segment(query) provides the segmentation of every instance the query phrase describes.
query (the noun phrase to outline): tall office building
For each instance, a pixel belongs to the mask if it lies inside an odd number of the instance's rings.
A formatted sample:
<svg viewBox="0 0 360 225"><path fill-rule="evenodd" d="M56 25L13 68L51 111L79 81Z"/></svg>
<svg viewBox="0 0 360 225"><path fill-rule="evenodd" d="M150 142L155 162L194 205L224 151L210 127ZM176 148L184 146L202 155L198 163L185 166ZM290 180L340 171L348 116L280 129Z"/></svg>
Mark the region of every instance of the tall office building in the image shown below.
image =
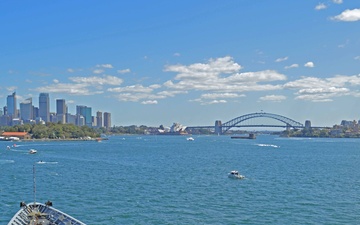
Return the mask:
<svg viewBox="0 0 360 225"><path fill-rule="evenodd" d="M97 110L96 117L96 123L98 128L103 127L102 112L98 111Z"/></svg>
<svg viewBox="0 0 360 225"><path fill-rule="evenodd" d="M83 116L85 121L85 125L89 127L92 127L92 117L91 113L92 115L91 109L92 111L91 107L83 106L78 106L80 105L76 106L76 114L79 115Z"/></svg>
<svg viewBox="0 0 360 225"><path fill-rule="evenodd" d="M65 103L65 99L57 99L56 102L56 108L57 122L60 122L64 124L66 123L67 107Z"/></svg>
<svg viewBox="0 0 360 225"><path fill-rule="evenodd" d="M65 103L65 99L57 99L56 102L56 113L57 115L62 114L66 114L67 112L67 108Z"/></svg>
<svg viewBox="0 0 360 225"><path fill-rule="evenodd" d="M39 116L43 121L48 122L50 121L50 107L49 94L47 93L40 93L39 98Z"/></svg>
<svg viewBox="0 0 360 225"><path fill-rule="evenodd" d="M111 128L111 113L105 112L104 113L104 127L108 129Z"/></svg>
<svg viewBox="0 0 360 225"><path fill-rule="evenodd" d="M29 98L20 103L20 117L23 121L28 122L33 119L33 111L32 98Z"/></svg>
<svg viewBox="0 0 360 225"><path fill-rule="evenodd" d="M7 98L7 115L11 116L12 118L16 118L18 117L17 113L18 111L16 105L16 93L15 91L12 95L8 95Z"/></svg>

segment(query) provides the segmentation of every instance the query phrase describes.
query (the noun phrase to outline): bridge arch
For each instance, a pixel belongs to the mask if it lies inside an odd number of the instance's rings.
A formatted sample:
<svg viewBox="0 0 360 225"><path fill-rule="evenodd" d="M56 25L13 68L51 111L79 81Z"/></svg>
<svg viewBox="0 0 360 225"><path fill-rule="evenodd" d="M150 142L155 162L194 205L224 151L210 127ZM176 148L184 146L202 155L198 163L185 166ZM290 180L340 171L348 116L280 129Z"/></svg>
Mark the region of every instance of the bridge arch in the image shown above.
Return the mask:
<svg viewBox="0 0 360 225"><path fill-rule="evenodd" d="M270 113L261 112L259 113L252 113L240 116L220 125L221 127L220 129L222 134L226 133L227 131L234 127L242 127L238 125L244 121L255 118L262 117L270 118L281 122L285 124L284 125L279 127L296 128L304 128L303 124L291 119L284 116L279 115ZM272 127L272 125L263 125L263 127Z"/></svg>

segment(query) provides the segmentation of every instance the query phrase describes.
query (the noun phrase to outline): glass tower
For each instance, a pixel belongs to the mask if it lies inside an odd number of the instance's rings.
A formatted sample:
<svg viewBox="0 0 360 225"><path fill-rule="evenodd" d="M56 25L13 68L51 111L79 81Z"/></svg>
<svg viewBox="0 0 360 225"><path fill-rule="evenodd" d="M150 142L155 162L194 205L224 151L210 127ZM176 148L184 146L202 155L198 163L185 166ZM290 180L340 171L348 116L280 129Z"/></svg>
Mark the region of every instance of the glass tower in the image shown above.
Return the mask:
<svg viewBox="0 0 360 225"><path fill-rule="evenodd" d="M83 106L76 106L76 114L79 115L83 116L85 120L85 125L89 127L92 127L92 111L91 107Z"/></svg>
<svg viewBox="0 0 360 225"><path fill-rule="evenodd" d="M20 104L20 113L21 119L25 121L29 121L33 119L33 111L32 98L29 98L27 99L21 103Z"/></svg>
<svg viewBox="0 0 360 225"><path fill-rule="evenodd" d="M50 107L49 94L47 93L40 93L39 98L39 116L43 121L48 122L50 121Z"/></svg>
<svg viewBox="0 0 360 225"><path fill-rule="evenodd" d="M16 100L16 93L15 91L12 95L8 95L7 98L7 114L13 118L17 118L18 117L17 113Z"/></svg>

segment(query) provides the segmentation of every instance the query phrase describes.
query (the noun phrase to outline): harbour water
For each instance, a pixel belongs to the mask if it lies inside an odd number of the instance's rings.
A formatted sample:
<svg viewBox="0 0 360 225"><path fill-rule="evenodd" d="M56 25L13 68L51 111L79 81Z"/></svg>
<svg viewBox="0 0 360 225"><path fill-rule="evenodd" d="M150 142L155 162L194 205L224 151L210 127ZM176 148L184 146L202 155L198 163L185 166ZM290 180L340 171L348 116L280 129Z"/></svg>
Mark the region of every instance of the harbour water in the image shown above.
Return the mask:
<svg viewBox="0 0 360 225"><path fill-rule="evenodd" d="M114 136L103 142L87 141L49 142L0 142L0 224L6 224L18 210L20 201L30 202L34 200L32 167L36 164L36 201L41 202L52 200L54 207L90 225L119 224L359 224L360 217L360 139L333 139L281 138L277 136L259 135L256 140L232 139L228 136L194 136L195 141L187 141L185 136ZM242 180L228 179L227 174L232 170L237 170L247 178ZM28 153L29 149L36 149L38 153L32 155ZM7 146L15 143L17 146L7 150Z"/></svg>

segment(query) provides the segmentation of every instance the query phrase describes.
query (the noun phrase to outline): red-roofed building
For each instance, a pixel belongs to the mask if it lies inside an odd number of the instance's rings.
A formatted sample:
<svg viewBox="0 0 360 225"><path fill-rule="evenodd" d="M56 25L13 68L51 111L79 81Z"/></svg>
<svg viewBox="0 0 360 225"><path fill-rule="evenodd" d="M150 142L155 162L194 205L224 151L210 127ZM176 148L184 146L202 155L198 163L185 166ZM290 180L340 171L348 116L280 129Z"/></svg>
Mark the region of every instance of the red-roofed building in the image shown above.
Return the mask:
<svg viewBox="0 0 360 225"><path fill-rule="evenodd" d="M16 137L20 139L29 139L32 137L26 132L3 132L0 136L4 137L5 138Z"/></svg>

